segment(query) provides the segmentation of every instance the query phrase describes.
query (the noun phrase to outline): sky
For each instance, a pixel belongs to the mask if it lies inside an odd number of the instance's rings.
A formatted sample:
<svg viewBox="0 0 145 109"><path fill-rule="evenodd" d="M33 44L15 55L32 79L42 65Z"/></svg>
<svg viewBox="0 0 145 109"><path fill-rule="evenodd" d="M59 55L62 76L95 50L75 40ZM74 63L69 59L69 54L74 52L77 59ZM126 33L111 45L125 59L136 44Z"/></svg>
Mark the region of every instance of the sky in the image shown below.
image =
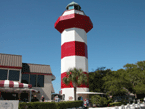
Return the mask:
<svg viewBox="0 0 145 109"><path fill-rule="evenodd" d="M22 62L27 63L41 64L50 65L52 73L55 75L56 79L52 82L54 87L55 93L59 93L61 87L60 83L61 57L61 34L54 28L54 24L58 18L66 10L65 7L73 0L0 0L0 53L22 55ZM76 0L75 2L79 4L87 16L89 16L93 24L93 29L87 33L88 59L88 71L90 72L95 70L99 67L105 67L115 71L122 68L125 64L130 63L136 64L136 62L145 60L145 0Z"/></svg>

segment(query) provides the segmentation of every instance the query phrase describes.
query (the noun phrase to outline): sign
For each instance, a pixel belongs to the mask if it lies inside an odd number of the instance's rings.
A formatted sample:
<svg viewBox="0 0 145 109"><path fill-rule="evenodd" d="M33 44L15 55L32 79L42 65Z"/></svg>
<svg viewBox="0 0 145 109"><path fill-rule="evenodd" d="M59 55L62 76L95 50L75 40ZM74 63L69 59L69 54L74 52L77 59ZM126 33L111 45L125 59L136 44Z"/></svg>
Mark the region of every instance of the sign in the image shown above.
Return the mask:
<svg viewBox="0 0 145 109"><path fill-rule="evenodd" d="M0 109L18 109L19 101L20 100L0 100Z"/></svg>

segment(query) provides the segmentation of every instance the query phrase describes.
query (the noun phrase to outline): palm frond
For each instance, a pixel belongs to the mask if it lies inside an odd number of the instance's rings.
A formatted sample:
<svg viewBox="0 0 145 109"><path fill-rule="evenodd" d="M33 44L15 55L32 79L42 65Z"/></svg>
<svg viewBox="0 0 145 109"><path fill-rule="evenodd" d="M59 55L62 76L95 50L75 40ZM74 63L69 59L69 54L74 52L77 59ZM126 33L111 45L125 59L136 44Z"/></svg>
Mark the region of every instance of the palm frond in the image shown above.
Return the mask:
<svg viewBox="0 0 145 109"><path fill-rule="evenodd" d="M88 83L88 79L87 74L84 74L82 69L72 68L71 70L70 68L66 74L66 78L64 78L64 83L69 84L71 80L74 85L75 83L75 87L77 85L78 86L82 84L87 84Z"/></svg>
<svg viewBox="0 0 145 109"><path fill-rule="evenodd" d="M64 82L67 86L70 82L70 79L66 77L63 78L63 84Z"/></svg>

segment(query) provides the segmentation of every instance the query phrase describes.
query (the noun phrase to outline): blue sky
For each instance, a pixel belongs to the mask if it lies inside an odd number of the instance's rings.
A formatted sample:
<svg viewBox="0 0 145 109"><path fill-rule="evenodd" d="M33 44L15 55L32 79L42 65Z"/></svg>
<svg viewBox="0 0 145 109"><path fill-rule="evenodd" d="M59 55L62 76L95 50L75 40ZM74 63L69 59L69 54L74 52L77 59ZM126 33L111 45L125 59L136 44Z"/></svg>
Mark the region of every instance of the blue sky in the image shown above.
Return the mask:
<svg viewBox="0 0 145 109"><path fill-rule="evenodd" d="M52 73L56 76L56 80L53 81L53 85L56 93L60 92L60 83L61 43L61 34L54 28L54 24L58 18L65 11L65 7L72 1L70 0L0 0L0 53L13 54L22 55L22 62L29 63L50 65L51 67ZM82 0L75 0L81 7L85 14L91 18L93 25L93 29L87 34L88 38L87 42L88 46L88 64L89 72L94 70L100 67L104 66L113 70L117 70L121 68L128 63L134 63L145 60L145 0Z"/></svg>

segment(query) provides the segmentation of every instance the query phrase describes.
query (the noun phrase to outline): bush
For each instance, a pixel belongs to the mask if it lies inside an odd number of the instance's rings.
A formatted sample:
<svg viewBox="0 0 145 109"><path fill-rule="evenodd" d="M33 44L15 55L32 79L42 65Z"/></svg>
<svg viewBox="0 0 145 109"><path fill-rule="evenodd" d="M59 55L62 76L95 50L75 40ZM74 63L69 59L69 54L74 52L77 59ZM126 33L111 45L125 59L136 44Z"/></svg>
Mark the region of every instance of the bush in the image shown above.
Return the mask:
<svg viewBox="0 0 145 109"><path fill-rule="evenodd" d="M99 95L95 95L91 97L91 100L92 104L95 104L99 106L107 106L108 102L108 100L104 97L100 97Z"/></svg>
<svg viewBox="0 0 145 109"><path fill-rule="evenodd" d="M144 98L141 98L140 101L144 101Z"/></svg>
<svg viewBox="0 0 145 109"><path fill-rule="evenodd" d="M32 102L28 103L22 102L24 103L19 103L19 109L43 109L41 108L46 109L57 109L57 107L56 103L46 102Z"/></svg>
<svg viewBox="0 0 145 109"><path fill-rule="evenodd" d="M123 105L127 105L125 104L129 103L129 101L124 99L125 100L121 100L121 102ZM133 101L132 100L132 102L133 102Z"/></svg>
<svg viewBox="0 0 145 109"><path fill-rule="evenodd" d="M82 106L83 102L84 101L66 101L62 102L59 102L57 103L58 109L62 109L69 108L78 107Z"/></svg>
<svg viewBox="0 0 145 109"><path fill-rule="evenodd" d="M112 98L108 98L107 102L109 102L106 104L112 103Z"/></svg>
<svg viewBox="0 0 145 109"><path fill-rule="evenodd" d="M99 102L100 106L107 106L108 102L106 98L104 97L100 97Z"/></svg>
<svg viewBox="0 0 145 109"><path fill-rule="evenodd" d="M97 97L99 96L95 95L91 97L91 103L93 104L97 104Z"/></svg>
<svg viewBox="0 0 145 109"><path fill-rule="evenodd" d="M78 107L82 106L83 102L84 101L66 101L62 102L31 102L27 103L25 102L19 103L19 109L62 109L69 108Z"/></svg>
<svg viewBox="0 0 145 109"><path fill-rule="evenodd" d="M114 103L109 103L110 106L119 106L123 104L120 102L112 102Z"/></svg>

